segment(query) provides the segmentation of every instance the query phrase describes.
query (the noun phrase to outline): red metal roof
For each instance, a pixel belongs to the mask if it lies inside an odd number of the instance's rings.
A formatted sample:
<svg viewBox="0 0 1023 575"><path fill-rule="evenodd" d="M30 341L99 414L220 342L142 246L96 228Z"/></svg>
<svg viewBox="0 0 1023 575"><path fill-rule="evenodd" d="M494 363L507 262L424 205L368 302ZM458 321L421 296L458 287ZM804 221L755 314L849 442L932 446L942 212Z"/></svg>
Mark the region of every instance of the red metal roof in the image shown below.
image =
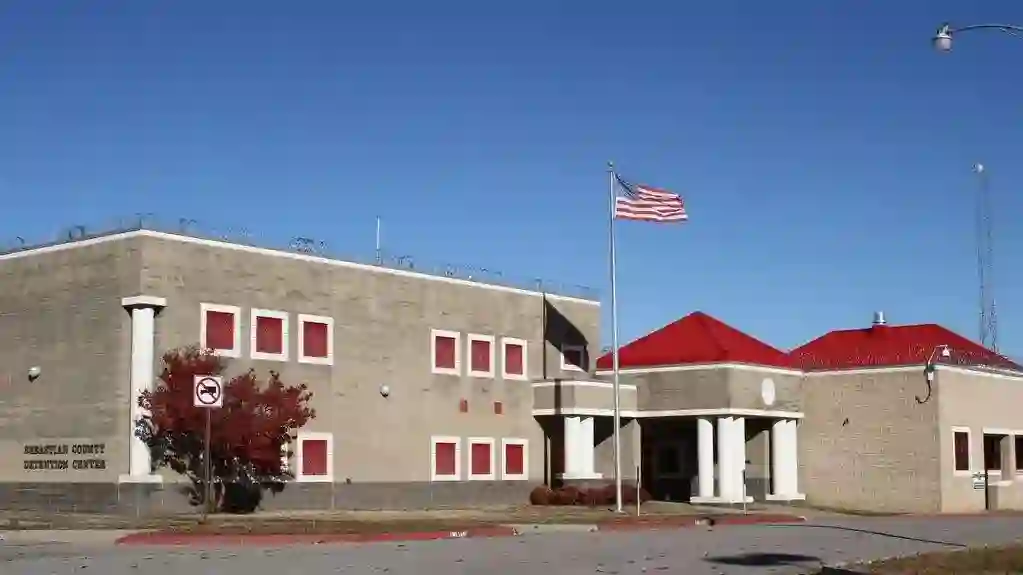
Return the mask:
<svg viewBox="0 0 1023 575"><path fill-rule="evenodd" d="M879 325L864 329L842 330L832 331L791 351L789 355L794 363L807 371L924 364L938 346L949 345L951 355L949 359L935 358L944 363L981 366L1023 371L1023 367L1005 357L987 349L976 343L936 324L897 326Z"/></svg>
<svg viewBox="0 0 1023 575"><path fill-rule="evenodd" d="M619 349L620 368L713 363L743 363L781 367L795 367L787 354L700 311L690 314L626 345ZM597 369L609 369L613 368L611 352L597 359Z"/></svg>

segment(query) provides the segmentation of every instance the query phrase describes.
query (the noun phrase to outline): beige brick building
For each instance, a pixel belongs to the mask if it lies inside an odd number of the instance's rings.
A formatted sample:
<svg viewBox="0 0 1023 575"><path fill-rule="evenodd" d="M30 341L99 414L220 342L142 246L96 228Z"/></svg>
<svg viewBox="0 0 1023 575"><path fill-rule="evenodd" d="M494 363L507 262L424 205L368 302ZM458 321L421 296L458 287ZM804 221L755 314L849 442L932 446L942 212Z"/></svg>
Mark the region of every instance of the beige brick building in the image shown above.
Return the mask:
<svg viewBox="0 0 1023 575"><path fill-rule="evenodd" d="M736 503L746 500L806 501L816 505L847 509L908 512L949 512L1023 508L1023 415L1016 406L1023 400L1023 367L937 325L888 326L881 313L865 328L831 332L785 354L707 315L697 312L621 348L621 382L639 392L636 419L641 422L643 482L656 496L705 502ZM609 376L610 355L597 360L599 376ZM587 412L603 416L607 410Z"/></svg>
<svg viewBox="0 0 1023 575"><path fill-rule="evenodd" d="M147 448L134 437L137 394L153 386L163 351L198 342L231 359L231 372L276 370L285 381L309 384L318 417L298 433L293 482L264 506L282 508L402 508L525 502L529 489L541 483L610 481L613 477L613 391L606 357L598 360L601 309L597 299L546 289L526 289L400 267L359 264L291 250L274 250L174 233L135 229L0 254L0 458L0 506L15 508L147 512L183 510L179 476L152 466ZM1016 408L1023 368L937 326L874 326L826 335L790 353L782 352L699 312L621 348L623 472L661 498L732 504L750 498L865 509L945 511L1023 506L1023 481L1017 481L1017 444L1023 436L1023 419ZM991 468L989 490L977 490L973 473Z"/></svg>

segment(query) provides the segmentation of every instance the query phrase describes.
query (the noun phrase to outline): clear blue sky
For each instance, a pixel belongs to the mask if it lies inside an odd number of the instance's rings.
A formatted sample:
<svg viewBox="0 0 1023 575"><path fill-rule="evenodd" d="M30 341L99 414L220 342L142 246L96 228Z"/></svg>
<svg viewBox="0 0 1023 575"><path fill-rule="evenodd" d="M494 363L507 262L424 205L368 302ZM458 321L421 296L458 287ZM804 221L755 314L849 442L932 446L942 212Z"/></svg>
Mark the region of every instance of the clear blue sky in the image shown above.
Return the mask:
<svg viewBox="0 0 1023 575"><path fill-rule="evenodd" d="M961 36L952 55L938 56L928 42L938 23L1023 22L1019 1L890 0L657 2L301 1L68 1L6 0L0 10L0 233L42 239L75 222L93 223L139 212L194 218L220 227L244 227L277 240L299 234L323 239L342 251L372 253L375 215L384 215L384 248L430 260L483 264L517 275L593 285L608 295L605 161L614 160L625 177L684 193L692 221L682 228L623 223L619 236L621 334L626 341L694 310L703 310L780 347L791 347L832 328L866 326L874 309L884 309L893 323L939 322L972 338L977 336L971 164L980 160L988 166L995 196L997 288L1003 351L1023 355L1023 272L1019 271L1023 127L1023 38L984 32Z"/></svg>

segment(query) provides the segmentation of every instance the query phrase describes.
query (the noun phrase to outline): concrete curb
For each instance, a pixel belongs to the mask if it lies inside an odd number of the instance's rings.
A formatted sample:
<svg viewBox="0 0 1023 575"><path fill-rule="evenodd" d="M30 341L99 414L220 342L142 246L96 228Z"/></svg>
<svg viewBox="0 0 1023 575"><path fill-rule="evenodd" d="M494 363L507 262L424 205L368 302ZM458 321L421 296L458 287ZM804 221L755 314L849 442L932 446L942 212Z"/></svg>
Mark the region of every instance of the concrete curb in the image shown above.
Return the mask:
<svg viewBox="0 0 1023 575"><path fill-rule="evenodd" d="M462 531L442 531L348 534L286 534L270 535L248 534L202 534L155 532L139 532L120 537L114 543L118 545L180 546L188 547L211 546L277 546L409 541L506 537L536 535L556 533L584 533L633 531L690 528L703 525L710 527L699 518L688 517L683 520L611 522L596 524L548 524L502 525L472 528ZM715 516L713 526L794 523L805 522L805 517L779 515Z"/></svg>
<svg viewBox="0 0 1023 575"><path fill-rule="evenodd" d="M518 535L514 528L507 526L495 526L493 527L475 528L462 531L440 531L393 533L345 534L285 534L271 535L249 534L201 534L148 532L132 534L119 538L115 543L119 545L192 546L212 545L219 546L277 546L380 542L393 541L423 541L449 539L508 537Z"/></svg>

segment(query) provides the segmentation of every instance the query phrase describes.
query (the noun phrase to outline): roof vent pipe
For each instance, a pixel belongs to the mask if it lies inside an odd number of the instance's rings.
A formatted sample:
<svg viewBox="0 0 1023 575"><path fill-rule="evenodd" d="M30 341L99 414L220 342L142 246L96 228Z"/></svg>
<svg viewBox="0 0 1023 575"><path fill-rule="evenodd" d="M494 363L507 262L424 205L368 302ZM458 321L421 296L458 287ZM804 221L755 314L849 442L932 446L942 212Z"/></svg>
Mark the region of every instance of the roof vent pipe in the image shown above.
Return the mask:
<svg viewBox="0 0 1023 575"><path fill-rule="evenodd" d="M875 311L873 318L873 326L883 326L887 325L886 319L883 311Z"/></svg>

